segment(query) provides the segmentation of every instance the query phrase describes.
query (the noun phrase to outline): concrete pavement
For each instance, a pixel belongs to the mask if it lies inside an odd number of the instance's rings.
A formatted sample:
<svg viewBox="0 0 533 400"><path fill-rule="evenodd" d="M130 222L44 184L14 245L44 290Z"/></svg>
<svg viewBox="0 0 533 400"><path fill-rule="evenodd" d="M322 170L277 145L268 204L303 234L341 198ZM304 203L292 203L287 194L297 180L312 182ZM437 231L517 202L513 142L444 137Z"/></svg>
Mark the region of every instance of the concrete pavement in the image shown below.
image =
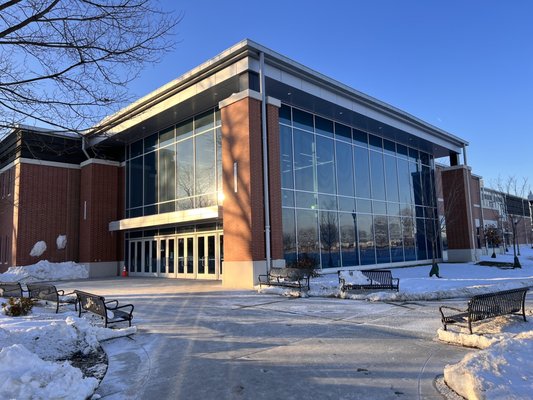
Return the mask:
<svg viewBox="0 0 533 400"><path fill-rule="evenodd" d="M115 278L61 283L61 288L85 290L135 304L134 322L139 331L131 338L121 338L102 344L109 358L109 369L96 393L106 399L309 399L443 399L434 386L434 381L446 364L458 362L469 350L433 341L440 322L438 306L445 302L377 303L329 298L286 298L270 295L260 295L252 291L233 291L223 289L219 282L137 278Z"/></svg>

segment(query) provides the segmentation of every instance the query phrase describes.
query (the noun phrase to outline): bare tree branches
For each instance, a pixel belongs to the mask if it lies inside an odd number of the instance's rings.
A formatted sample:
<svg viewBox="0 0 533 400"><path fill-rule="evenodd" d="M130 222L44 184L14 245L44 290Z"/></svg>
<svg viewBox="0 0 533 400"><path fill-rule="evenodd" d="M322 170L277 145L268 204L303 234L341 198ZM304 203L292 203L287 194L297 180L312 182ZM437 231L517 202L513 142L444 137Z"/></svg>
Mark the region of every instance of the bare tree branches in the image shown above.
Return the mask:
<svg viewBox="0 0 533 400"><path fill-rule="evenodd" d="M159 61L161 55L173 47L169 37L174 27L180 22L181 16L163 11L157 6L157 0L42 0L20 1L13 0L0 3L0 134L18 123L39 122L60 129L79 133L95 124L129 100L126 85L137 77L143 65Z"/></svg>

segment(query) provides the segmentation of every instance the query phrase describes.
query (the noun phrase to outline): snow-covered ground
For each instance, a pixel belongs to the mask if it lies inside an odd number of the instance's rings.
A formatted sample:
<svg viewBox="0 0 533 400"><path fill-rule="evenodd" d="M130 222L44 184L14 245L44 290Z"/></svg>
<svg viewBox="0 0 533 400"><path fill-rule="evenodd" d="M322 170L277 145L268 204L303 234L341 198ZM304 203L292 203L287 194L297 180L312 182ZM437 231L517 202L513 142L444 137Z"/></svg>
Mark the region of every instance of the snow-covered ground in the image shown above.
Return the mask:
<svg viewBox="0 0 533 400"><path fill-rule="evenodd" d="M78 318L72 307L72 311L65 311L55 314L55 308L38 302L29 315L22 317L10 317L0 312L0 399L78 399L82 400L91 397L98 384L98 380L91 377L84 377L79 369L72 366L67 360L77 353L88 355L97 350L100 341L132 334L136 332L136 327L121 329L109 329L96 326L86 318ZM10 268L6 273L0 275L0 281L45 281L87 278L87 271L84 266L73 263L50 263L45 260L31 266ZM1 304L7 299L0 299Z"/></svg>
<svg viewBox="0 0 533 400"><path fill-rule="evenodd" d="M471 334L465 329L453 327L451 331L438 330L437 339L454 345L480 348L482 350L468 354L463 360L454 365L448 365L444 371L444 378L447 385L466 399L533 399L533 310L528 310L529 321L517 323L518 318L508 316L492 319L482 324ZM522 246L520 260L522 269L504 269L493 266L484 266L460 263L454 264L440 263L440 278L429 277L430 266L392 269L393 276L401 279L399 292L387 291L366 293L362 291L344 294L339 291L338 277L336 273L327 275L311 280L311 289L303 296L332 297L330 296L372 301L436 300L440 299L463 298L468 298L474 295L521 287L533 287L533 249L528 246ZM285 296L301 296L298 290L275 287L264 287L256 289L261 293L279 294ZM493 259L489 256L481 256L481 261L490 261L502 263L513 263L512 251ZM366 283L360 273L343 272L343 278L354 283Z"/></svg>

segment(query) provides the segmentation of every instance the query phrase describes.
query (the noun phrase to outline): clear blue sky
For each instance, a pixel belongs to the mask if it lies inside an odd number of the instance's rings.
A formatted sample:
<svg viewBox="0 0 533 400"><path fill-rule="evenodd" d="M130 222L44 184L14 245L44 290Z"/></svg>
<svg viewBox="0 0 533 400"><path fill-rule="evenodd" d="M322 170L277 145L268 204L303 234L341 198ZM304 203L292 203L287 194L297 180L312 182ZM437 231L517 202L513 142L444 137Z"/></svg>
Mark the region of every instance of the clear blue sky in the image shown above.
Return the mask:
<svg viewBox="0 0 533 400"><path fill-rule="evenodd" d="M186 72L244 38L249 38L298 62L380 100L386 102L468 141L467 156L474 173L483 176L487 187L500 176L505 178L511 175L528 178L529 184L533 186L533 2L525 0L511 1L472 0L422 1L373 0L365 1L242 1L162 0L166 9L183 12L184 17L177 29L175 50L164 58L160 64L147 67L140 78L130 88L136 96L142 96Z"/></svg>

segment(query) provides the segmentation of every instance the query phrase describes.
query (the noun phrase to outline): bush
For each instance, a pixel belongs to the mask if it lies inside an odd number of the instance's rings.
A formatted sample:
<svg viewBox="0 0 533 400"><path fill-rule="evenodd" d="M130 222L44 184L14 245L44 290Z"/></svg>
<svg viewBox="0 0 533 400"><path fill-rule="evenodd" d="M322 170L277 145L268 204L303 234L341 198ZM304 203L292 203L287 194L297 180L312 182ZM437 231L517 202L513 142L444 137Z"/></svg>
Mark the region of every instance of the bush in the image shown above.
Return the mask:
<svg viewBox="0 0 533 400"><path fill-rule="evenodd" d="M6 315L15 317L16 316L23 316L28 314L32 309L35 303L34 299L22 298L16 298L12 297L8 299L8 303L2 303L2 310Z"/></svg>
<svg viewBox="0 0 533 400"><path fill-rule="evenodd" d="M318 266L318 262L314 257L310 257L304 253L296 260L290 263L287 267L292 268L304 270L309 273L311 277L316 277L319 275L317 271Z"/></svg>

